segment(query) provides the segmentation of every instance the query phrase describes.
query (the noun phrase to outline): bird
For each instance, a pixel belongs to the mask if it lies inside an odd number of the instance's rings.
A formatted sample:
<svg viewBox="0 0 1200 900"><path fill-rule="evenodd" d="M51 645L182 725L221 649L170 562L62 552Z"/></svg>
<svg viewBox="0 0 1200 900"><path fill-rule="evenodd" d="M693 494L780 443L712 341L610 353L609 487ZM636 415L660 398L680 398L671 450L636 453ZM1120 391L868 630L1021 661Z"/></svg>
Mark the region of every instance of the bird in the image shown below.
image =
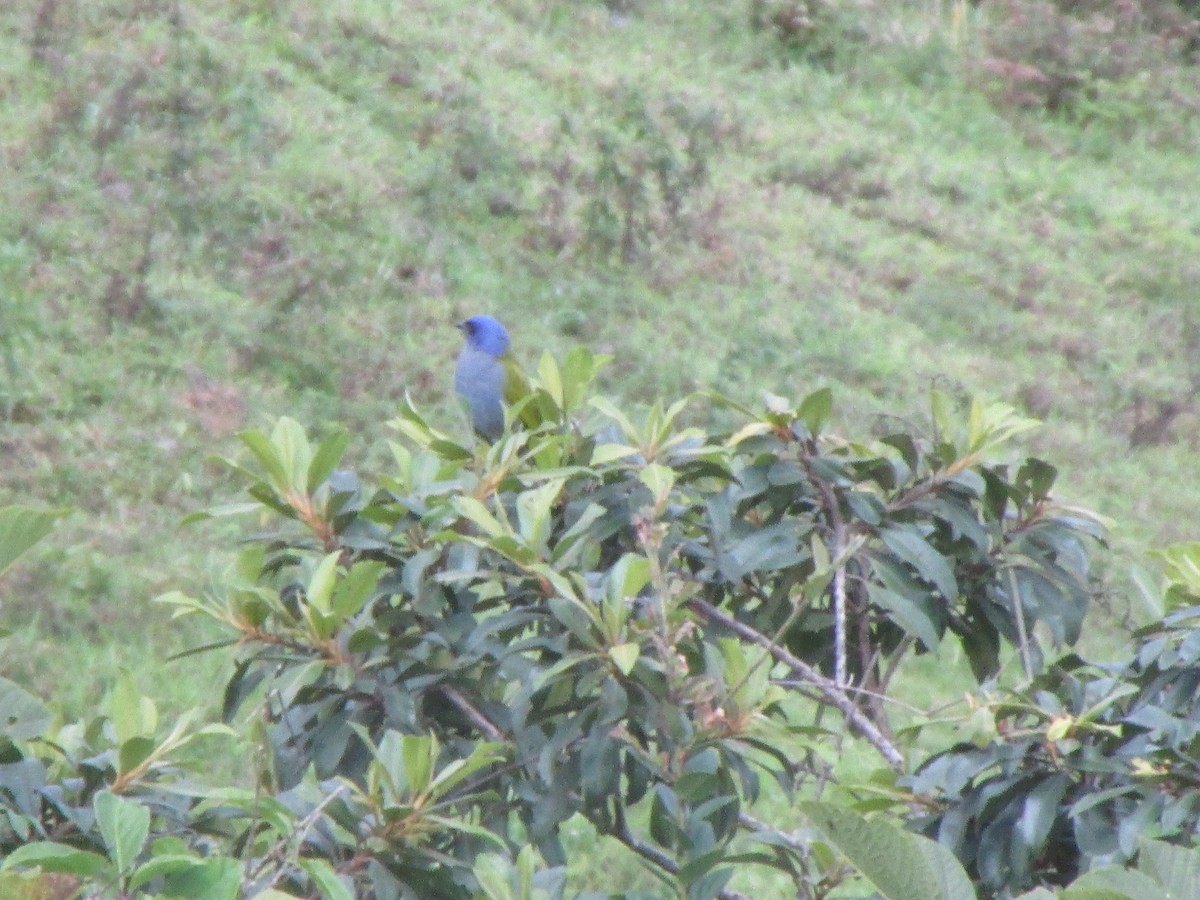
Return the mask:
<svg viewBox="0 0 1200 900"><path fill-rule="evenodd" d="M530 394L529 383L520 365L510 352L511 341L506 328L495 318L489 315L475 315L457 324L464 336L464 343L457 360L455 372L455 390L467 403L473 428L484 439L494 443L502 434L504 429L504 404L513 405ZM527 405L521 410L521 418L530 428L539 425L537 412Z"/></svg>

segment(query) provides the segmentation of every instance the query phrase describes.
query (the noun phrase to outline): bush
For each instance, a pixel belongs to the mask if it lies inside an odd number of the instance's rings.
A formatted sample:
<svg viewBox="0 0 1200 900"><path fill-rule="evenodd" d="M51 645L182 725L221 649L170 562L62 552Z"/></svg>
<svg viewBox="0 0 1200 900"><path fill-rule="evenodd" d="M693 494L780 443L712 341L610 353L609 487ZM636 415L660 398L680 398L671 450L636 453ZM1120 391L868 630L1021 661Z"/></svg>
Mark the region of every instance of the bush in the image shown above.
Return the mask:
<svg viewBox="0 0 1200 900"><path fill-rule="evenodd" d="M577 351L562 365L545 356L532 398L547 425L475 449L433 429L409 403L395 424L407 440L392 445L394 465L373 487L338 466L350 437L338 432L313 445L295 421L242 436L254 463L242 467L254 504L214 512L271 510L273 522L240 557L232 576L204 596L167 595L180 612L219 620L238 656L223 702L229 722L250 720L262 753L257 785L247 788L198 787L178 766L178 750L195 737L232 733L186 720L162 735L150 701L120 684L104 716L47 744L36 700L6 740L0 848L8 870L31 866L130 892L187 896L445 897L562 895L567 863L559 828L577 814L617 841L679 896L732 898L734 869L772 868L799 897L821 897L851 874L835 852L888 896L970 897L968 881L946 851L836 803L801 804L811 826L794 834L748 814L768 778L788 795L820 796L832 773L820 760L822 749L860 747L893 774L905 771L904 753L881 700L906 657L958 641L980 679L996 675L1006 641L1031 675L1043 667L1037 632L1064 643L1077 637L1089 594L1087 549L1098 532L1094 521L1051 500L1054 469L1039 460L1007 463L1003 443L1032 424L1004 406L973 403L964 423L947 397L935 395L929 433L895 433L866 445L827 434L831 396L820 390L796 404L771 396L764 411L737 408L746 423L731 435L678 426L685 402L653 407L640 423L587 390L600 361Z"/></svg>
<svg viewBox="0 0 1200 900"><path fill-rule="evenodd" d="M998 894L1039 885L1067 885L1082 871L1131 862L1146 837L1193 845L1200 834L1200 767L1196 764L1200 738L1200 636L1200 585L1195 578L1200 549L1190 544L1169 552L1172 576L1166 593L1180 608L1134 635L1136 652L1123 664L1097 665L1069 655L1023 691L993 697L986 707L994 721L996 738L982 746L960 745L934 755L908 783L916 793L939 800L940 810L915 824L926 834L951 847L978 881Z"/></svg>
<svg viewBox="0 0 1200 900"><path fill-rule="evenodd" d="M647 261L653 249L676 242L701 241L720 211L710 187L710 169L718 154L725 128L716 109L674 95L652 102L638 88L618 86L611 97L612 111L594 118L611 124L584 126L564 119L544 165L550 182L543 195L536 241L557 252L579 248L601 259L631 264Z"/></svg>
<svg viewBox="0 0 1200 900"><path fill-rule="evenodd" d="M1050 112L1077 115L1087 112L1098 98L1115 93L1144 75L1153 75L1153 81L1164 82L1167 70L1194 62L1198 24L1171 3L1099 3L1046 0L991 0L983 5L982 43L984 55L976 76L992 98L1005 105L1040 108Z"/></svg>

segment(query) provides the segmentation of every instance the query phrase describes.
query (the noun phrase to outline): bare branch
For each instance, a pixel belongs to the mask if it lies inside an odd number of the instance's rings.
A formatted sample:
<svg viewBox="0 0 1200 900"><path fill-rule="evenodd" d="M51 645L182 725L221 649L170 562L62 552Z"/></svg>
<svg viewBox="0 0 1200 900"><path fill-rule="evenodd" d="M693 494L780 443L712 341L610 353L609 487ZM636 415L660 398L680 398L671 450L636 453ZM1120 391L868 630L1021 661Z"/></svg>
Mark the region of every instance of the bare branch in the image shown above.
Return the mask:
<svg viewBox="0 0 1200 900"><path fill-rule="evenodd" d="M680 867L669 855L655 847L639 840L632 832L625 817L623 807L618 804L617 808L615 837L628 848L654 865L671 875L677 875ZM730 890L723 890L716 895L722 900L751 900L746 895Z"/></svg>
<svg viewBox="0 0 1200 900"><path fill-rule="evenodd" d="M830 555L835 567L832 580L832 592L834 619L835 682L840 689L848 686L847 667L846 602L845 579L846 575L846 528L842 518L839 502L828 482L816 475L807 457L802 460L810 483L818 489L831 530L831 540Z"/></svg>
<svg viewBox="0 0 1200 900"><path fill-rule="evenodd" d="M739 636L767 649L780 662L786 665L798 676L815 687L826 701L841 711L850 725L874 747L895 771L900 772L905 768L903 756L898 749L881 731L878 727L835 682L822 675L811 666L781 647L774 645L770 639L753 628L722 612L701 599L694 598L687 601L687 606L696 613L729 629Z"/></svg>
<svg viewBox="0 0 1200 900"><path fill-rule="evenodd" d="M467 716L476 727L492 741L501 742L505 741L505 734L456 689L447 685L441 685L438 689L443 696L462 713Z"/></svg>

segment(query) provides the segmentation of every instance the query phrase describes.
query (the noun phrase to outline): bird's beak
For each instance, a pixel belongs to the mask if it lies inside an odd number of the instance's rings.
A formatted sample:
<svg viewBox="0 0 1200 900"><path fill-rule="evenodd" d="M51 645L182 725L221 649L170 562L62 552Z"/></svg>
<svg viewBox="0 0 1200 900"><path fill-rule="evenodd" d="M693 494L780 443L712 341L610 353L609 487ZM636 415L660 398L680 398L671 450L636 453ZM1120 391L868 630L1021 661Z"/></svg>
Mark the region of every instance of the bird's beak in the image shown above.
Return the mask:
<svg viewBox="0 0 1200 900"><path fill-rule="evenodd" d="M457 323L456 322L454 327L461 331L465 332L467 329L467 324L465 320Z"/></svg>

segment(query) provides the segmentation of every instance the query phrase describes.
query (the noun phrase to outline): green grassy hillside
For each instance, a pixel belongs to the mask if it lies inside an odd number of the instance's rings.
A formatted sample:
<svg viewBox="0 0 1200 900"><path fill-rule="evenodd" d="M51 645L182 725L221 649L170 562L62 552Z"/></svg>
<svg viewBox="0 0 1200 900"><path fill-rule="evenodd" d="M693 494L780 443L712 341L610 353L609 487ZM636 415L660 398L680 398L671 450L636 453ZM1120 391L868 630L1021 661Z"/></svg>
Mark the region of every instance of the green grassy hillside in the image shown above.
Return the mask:
<svg viewBox="0 0 1200 900"><path fill-rule="evenodd" d="M1031 445L1064 470L1064 492L1120 522L1115 543L1127 553L1200 534L1191 462L1200 431L1194 394L1200 385L1200 211L1196 74L1174 37L1170 6L1108 28L1085 16L1047 43L1038 39L1069 20L1038 13L1022 26L1004 4L705 2L519 0L394 2L25 0L0 9L3 176L0 183L0 357L6 365L0 438L4 500L72 505L75 516L3 584L4 673L84 709L122 664L170 705L207 699L222 677L214 662L162 665L165 656L201 640L149 601L169 586L193 590L228 559L237 525L177 527L184 513L234 498L232 483L209 456L237 454L236 431L289 413L317 431L339 422L356 431L352 463L382 466L386 421L405 390L446 427L462 428L449 391L459 318L479 310L502 317L526 360L582 342L615 356L603 388L632 404L707 387L752 402L765 390L794 396L830 384L843 428L865 435L886 414L921 420L930 384L1007 399L1048 421Z"/></svg>

